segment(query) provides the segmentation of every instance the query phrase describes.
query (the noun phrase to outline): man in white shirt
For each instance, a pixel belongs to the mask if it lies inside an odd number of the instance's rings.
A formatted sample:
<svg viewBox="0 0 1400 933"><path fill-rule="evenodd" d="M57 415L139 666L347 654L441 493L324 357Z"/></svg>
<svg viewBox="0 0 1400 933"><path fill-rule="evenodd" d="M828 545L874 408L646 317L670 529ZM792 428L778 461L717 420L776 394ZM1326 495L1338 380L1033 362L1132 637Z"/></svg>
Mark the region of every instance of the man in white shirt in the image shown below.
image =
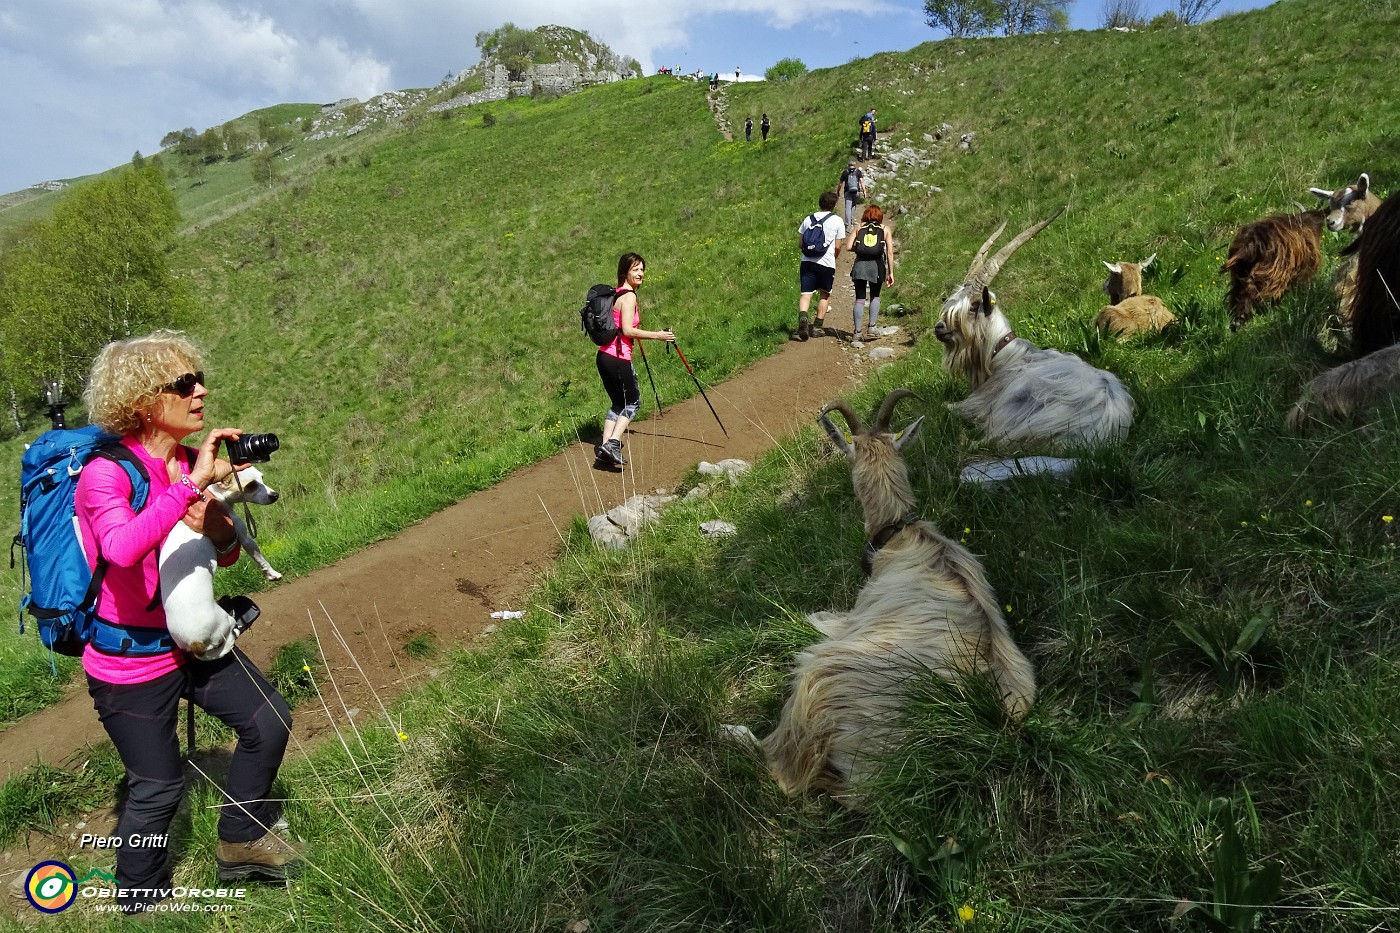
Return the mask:
<svg viewBox="0 0 1400 933"><path fill-rule="evenodd" d="M798 228L798 245L802 259L799 269L800 290L798 327L795 335L798 341L825 335L824 322L835 277L835 258L848 232L842 217L832 213L838 199L835 191L827 190L820 195L818 211L804 218ZM815 324L809 323L808 313L813 292L820 293Z"/></svg>

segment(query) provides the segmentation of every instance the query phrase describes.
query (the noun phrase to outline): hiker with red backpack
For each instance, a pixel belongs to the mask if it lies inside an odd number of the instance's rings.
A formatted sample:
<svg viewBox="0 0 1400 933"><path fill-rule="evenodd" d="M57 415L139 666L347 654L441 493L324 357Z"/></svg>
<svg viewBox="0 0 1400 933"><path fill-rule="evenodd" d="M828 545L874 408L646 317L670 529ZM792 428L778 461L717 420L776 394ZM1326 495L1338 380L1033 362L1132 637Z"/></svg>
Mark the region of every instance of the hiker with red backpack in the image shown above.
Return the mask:
<svg viewBox="0 0 1400 933"><path fill-rule="evenodd" d="M84 396L91 421L114 437L114 456L92 457L81 466L72 503L88 565L96 583L95 624L102 633L90 637L81 654L90 694L101 721L125 767L129 795L114 834L124 839L164 840L183 795L185 781L176 724L179 701L185 697L235 730L238 740L229 763L215 853L220 881L285 879L298 863L302 850L278 833L279 807L269 798L290 734L290 706L239 648L214 661L199 661L174 645L160 601L159 550L166 536L181 521L210 538L222 567L236 562L240 552L230 515L203 491L210 483L227 478L236 468L216 456L220 443L237 440L243 432L233 428L210 429L197 449L182 445L183 438L205 429L205 379L198 350L179 332L159 331L149 336L110 343L95 358ZM171 853L166 845L125 845L117 850L118 909L141 913L172 895ZM137 484L142 485L141 505L133 507ZM135 465L135 474L118 459Z"/></svg>
<svg viewBox="0 0 1400 933"><path fill-rule="evenodd" d="M800 294L798 307L799 317L795 338L803 341L825 335L824 324L835 275L835 257L840 250L847 231L843 220L833 212L837 197L834 191L826 190L820 195L818 211L804 218L798 228L798 246L802 258L799 267ZM813 292L819 293L816 323L809 323L808 314Z"/></svg>

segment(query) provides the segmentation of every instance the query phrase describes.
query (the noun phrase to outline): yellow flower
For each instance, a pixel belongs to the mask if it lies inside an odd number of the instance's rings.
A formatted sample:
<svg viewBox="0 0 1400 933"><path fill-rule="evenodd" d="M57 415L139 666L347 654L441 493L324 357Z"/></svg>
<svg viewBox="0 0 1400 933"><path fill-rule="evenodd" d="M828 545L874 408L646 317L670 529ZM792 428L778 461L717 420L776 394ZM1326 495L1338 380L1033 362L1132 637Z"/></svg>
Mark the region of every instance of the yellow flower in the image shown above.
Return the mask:
<svg viewBox="0 0 1400 933"><path fill-rule="evenodd" d="M976 916L975 910L969 905L964 904L958 908L958 917L961 922L966 923L971 922Z"/></svg>
<svg viewBox="0 0 1400 933"><path fill-rule="evenodd" d="M1311 507L1313 503L1311 499L1309 499L1304 502L1305 507Z"/></svg>
<svg viewBox="0 0 1400 933"><path fill-rule="evenodd" d="M970 527L965 527L964 530L964 534L966 534L970 533Z"/></svg>
<svg viewBox="0 0 1400 933"><path fill-rule="evenodd" d="M1248 522L1243 520L1239 523L1241 527L1246 527L1248 526Z"/></svg>
<svg viewBox="0 0 1400 933"><path fill-rule="evenodd" d="M397 733L397 738L402 742L406 742L409 736L404 732L401 731Z"/></svg>
<svg viewBox="0 0 1400 933"><path fill-rule="evenodd" d="M304 663L302 669L305 673L311 673L311 668L310 670L309 664Z"/></svg>
<svg viewBox="0 0 1400 933"><path fill-rule="evenodd" d="M1007 613L1011 613L1013 610L1012 604L1006 604L1004 608Z"/></svg>
<svg viewBox="0 0 1400 933"><path fill-rule="evenodd" d="M1384 515L1381 517L1383 522L1389 523L1393 521L1393 515Z"/></svg>

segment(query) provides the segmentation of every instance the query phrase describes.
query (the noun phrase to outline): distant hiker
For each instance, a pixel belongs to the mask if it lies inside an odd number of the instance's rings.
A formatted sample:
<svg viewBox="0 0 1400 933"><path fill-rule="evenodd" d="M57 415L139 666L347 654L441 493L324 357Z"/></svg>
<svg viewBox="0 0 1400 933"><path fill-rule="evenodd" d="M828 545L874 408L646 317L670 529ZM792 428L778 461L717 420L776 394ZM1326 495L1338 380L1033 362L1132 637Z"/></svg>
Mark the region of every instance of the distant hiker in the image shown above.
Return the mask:
<svg viewBox="0 0 1400 933"><path fill-rule="evenodd" d="M835 277L835 256L840 250L847 231L842 219L833 213L837 198L833 191L827 189L819 197L819 211L804 218L798 228L798 245L802 258L799 269L800 290L798 327L795 336L799 340L823 336L825 331L823 326ZM808 314L813 291L820 292L815 325L809 324Z"/></svg>
<svg viewBox="0 0 1400 933"><path fill-rule="evenodd" d="M230 514L204 491L211 482L227 479L235 469L217 455L222 442L242 434L235 428L208 428L203 364L200 352L179 332L161 331L105 345L93 362L84 396L91 421L116 436L124 459L137 464L146 484L144 502L133 509L134 480L116 459L93 459L82 469L77 485L74 517L92 569L104 562L95 606L103 625L120 637L121 650L99 649L100 639L85 646L82 659L87 689L103 726L125 768L128 794L113 837L132 842L116 849L117 909L128 914L147 911L172 894L172 862L166 834L184 795L185 779L176 728L179 702L183 697L231 727L238 734L220 799L215 856L219 881L284 880L301 857L302 849L278 823L281 809L271 792L290 736L290 706L239 647L215 661L200 661L173 644L160 598L159 553L166 536L181 521L210 538L224 567L237 562L240 552ZM182 444L184 437L206 431L198 449ZM209 849L191 844L185 856Z"/></svg>
<svg viewBox="0 0 1400 933"><path fill-rule="evenodd" d="M855 292L852 340L877 340L876 330L882 285L894 285L891 231L883 222L883 213L880 207L869 204L861 215L861 225L851 230L843 247L855 256L851 274ZM867 290L869 291L869 319L867 324L864 319Z"/></svg>
<svg viewBox="0 0 1400 933"><path fill-rule="evenodd" d="M719 76L717 71L711 74L709 86L711 90L717 89Z"/></svg>
<svg viewBox="0 0 1400 933"><path fill-rule="evenodd" d="M596 357L596 364L604 388L610 399L611 407L606 417L601 440L595 451L598 463L625 466L621 438L630 422L636 415L640 405L641 396L637 378L632 362L634 340L648 339L672 342L676 339L671 330L649 331L639 329L641 317L636 292L644 281L645 261L642 256L630 252L621 256L618 263L616 295L613 312L619 334L612 342L599 348Z"/></svg>
<svg viewBox="0 0 1400 933"><path fill-rule="evenodd" d="M876 137L876 110L872 108L860 119L860 144L862 156L862 160L870 160L873 156L873 150Z"/></svg>
<svg viewBox="0 0 1400 933"><path fill-rule="evenodd" d="M866 199L867 193L863 173L857 166L856 160L852 159L839 177L838 188L842 193L844 200L844 217L845 223L848 228L854 223L856 205Z"/></svg>
<svg viewBox="0 0 1400 933"><path fill-rule="evenodd" d="M751 142L753 123L751 116L747 116L745 121L744 128L746 142Z"/></svg>
<svg viewBox="0 0 1400 933"><path fill-rule="evenodd" d="M770 122L767 114L763 112L760 125L762 140L766 142L770 128Z"/></svg>
<svg viewBox="0 0 1400 933"><path fill-rule="evenodd" d="M736 83L740 81L741 76L741 72L740 68L736 67L735 72L735 79Z"/></svg>

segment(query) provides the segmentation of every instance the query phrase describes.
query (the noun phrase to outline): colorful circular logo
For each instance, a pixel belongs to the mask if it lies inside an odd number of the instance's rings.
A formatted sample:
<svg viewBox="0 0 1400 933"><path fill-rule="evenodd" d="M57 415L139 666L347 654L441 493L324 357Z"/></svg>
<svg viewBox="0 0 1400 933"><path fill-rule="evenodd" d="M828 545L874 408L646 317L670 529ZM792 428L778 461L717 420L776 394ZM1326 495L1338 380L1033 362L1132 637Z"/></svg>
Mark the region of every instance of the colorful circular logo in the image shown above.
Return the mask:
<svg viewBox="0 0 1400 933"><path fill-rule="evenodd" d="M74 872L68 865L59 861L46 861L38 864L31 869L26 879L25 890L26 896L33 907L44 913L58 913L69 907L77 897L77 888Z"/></svg>

